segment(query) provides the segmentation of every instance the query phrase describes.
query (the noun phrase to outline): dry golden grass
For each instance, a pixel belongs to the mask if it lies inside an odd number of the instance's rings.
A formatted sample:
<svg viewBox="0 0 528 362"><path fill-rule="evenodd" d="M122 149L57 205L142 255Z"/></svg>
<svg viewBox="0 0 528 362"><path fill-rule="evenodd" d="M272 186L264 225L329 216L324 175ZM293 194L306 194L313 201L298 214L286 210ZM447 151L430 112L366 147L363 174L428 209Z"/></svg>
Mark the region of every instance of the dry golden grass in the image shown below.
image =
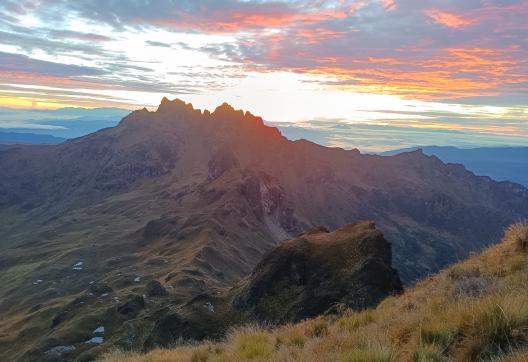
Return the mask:
<svg viewBox="0 0 528 362"><path fill-rule="evenodd" d="M506 231L504 238L504 242L507 244L513 245L516 251L526 251L528 247L528 223L517 223L510 226Z"/></svg>
<svg viewBox="0 0 528 362"><path fill-rule="evenodd" d="M427 362L487 360L501 362L513 362L528 361L528 267L527 262L528 226L525 222L508 227L502 243L447 269L435 276L425 279L399 297L388 297L376 309L356 313L348 312L337 318L321 317L267 331L256 327L244 327L235 330L221 343L176 348L171 350L155 350L146 354L131 354L115 352L102 358L106 362L218 361L299 361L314 362L325 361L360 362L406 361Z"/></svg>

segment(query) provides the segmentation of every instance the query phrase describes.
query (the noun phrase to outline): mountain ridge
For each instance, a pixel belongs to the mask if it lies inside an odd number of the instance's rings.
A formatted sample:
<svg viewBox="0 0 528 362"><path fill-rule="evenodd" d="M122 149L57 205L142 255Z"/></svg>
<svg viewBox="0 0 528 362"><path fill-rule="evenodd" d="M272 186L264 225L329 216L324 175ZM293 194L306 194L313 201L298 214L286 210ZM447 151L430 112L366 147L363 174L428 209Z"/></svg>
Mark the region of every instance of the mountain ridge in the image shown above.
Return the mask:
<svg viewBox="0 0 528 362"><path fill-rule="evenodd" d="M0 132L0 144L54 144L63 143L66 139L58 137L47 135L42 135L30 133L4 132Z"/></svg>
<svg viewBox="0 0 528 362"><path fill-rule="evenodd" d="M0 167L4 172L0 182L0 238L3 252L0 256L0 276L9 282L0 287L0 315L5 316L5 329L18 325L20 314L37 326L31 331L21 329L18 347L22 354L34 338L47 344L50 338L63 338L69 318L80 318L70 304L84 296L92 282L111 291L97 294L93 313L84 317L92 321L103 307L113 305L110 297L123 301L135 294L141 294L146 283L157 279L165 286L175 304L185 303L202 293L230 287L248 275L261 258L279 242L319 225L333 230L356 220L373 220L393 244L393 263L407 284L499 239L504 227L518 219L528 217L528 189L513 183L497 183L486 177L478 177L458 165L446 165L437 158L417 152L389 157L362 154L358 151L324 147L307 141L289 141L276 129L263 124L262 119L224 104L210 112L197 110L183 101L163 100L157 111L137 110L128 115L116 126L53 146L21 146L0 152ZM49 326L54 317L67 322L50 331Z"/></svg>
<svg viewBox="0 0 528 362"><path fill-rule="evenodd" d="M491 147L469 148L465 149L454 147L432 146L423 146L384 152L380 154L388 156L420 149L427 155L434 155L440 158L443 162L463 164L468 169L478 175L486 175L498 181L509 181L518 183L526 187L528 186L528 166L528 147Z"/></svg>

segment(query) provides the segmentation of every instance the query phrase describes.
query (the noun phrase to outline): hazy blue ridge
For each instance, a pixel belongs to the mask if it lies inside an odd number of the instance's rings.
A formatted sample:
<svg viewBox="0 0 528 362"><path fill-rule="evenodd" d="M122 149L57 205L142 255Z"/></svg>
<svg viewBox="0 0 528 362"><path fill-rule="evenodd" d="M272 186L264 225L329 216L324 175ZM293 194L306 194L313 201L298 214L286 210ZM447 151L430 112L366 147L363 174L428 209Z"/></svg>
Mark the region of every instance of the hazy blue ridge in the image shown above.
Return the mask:
<svg viewBox="0 0 528 362"><path fill-rule="evenodd" d="M66 140L65 138L57 137L51 135L45 134L23 133L13 132L0 132L0 143L7 144L58 144L63 142Z"/></svg>
<svg viewBox="0 0 528 362"><path fill-rule="evenodd" d="M469 170L478 175L489 176L498 181L512 181L528 187L528 147L494 147L474 148L466 149L454 147L424 146L426 147L415 147L396 150L381 153L381 155L388 156L422 149L425 154L430 155L434 155L446 163L455 163L462 164Z"/></svg>

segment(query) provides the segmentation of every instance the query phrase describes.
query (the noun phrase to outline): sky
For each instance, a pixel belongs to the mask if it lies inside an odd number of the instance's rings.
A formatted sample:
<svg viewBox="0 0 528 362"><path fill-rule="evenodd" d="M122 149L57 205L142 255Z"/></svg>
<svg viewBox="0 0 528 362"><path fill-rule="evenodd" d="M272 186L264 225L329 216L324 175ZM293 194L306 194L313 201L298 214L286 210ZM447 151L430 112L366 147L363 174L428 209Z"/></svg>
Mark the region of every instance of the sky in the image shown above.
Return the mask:
<svg viewBox="0 0 528 362"><path fill-rule="evenodd" d="M317 134L323 144L350 147L359 142L367 150L388 149L394 145L449 144L464 146L495 145L528 145L528 0L296 0L285 1L219 0L75 0L1 0L0 5L0 106L6 114L71 107L97 108L112 107L133 110L144 106L154 109L163 97L180 98L200 108L212 109L224 102L252 112L295 133ZM0 130L36 123L20 117L2 118L0 113Z"/></svg>

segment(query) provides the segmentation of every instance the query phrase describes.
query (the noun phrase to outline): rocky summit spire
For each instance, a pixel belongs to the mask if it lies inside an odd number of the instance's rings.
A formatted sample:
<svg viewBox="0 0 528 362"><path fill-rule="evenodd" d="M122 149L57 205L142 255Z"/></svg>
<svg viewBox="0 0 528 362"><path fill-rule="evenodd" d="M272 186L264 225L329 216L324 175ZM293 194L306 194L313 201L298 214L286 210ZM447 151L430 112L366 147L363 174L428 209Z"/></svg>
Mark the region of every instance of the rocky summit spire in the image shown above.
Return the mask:
<svg viewBox="0 0 528 362"><path fill-rule="evenodd" d="M226 102L223 103L215 109L215 112L235 112L235 109L231 105Z"/></svg>
<svg viewBox="0 0 528 362"><path fill-rule="evenodd" d="M235 110L235 108L229 104L225 102L222 105L218 106L212 114L215 116L223 117L228 116L231 118L240 118L240 119L244 118L244 112L241 110Z"/></svg>
<svg viewBox="0 0 528 362"><path fill-rule="evenodd" d="M194 110L193 104L189 103L188 104L181 100L177 98L171 101L167 98L163 97L159 106L158 105L157 113L174 112L181 111L187 109Z"/></svg>

